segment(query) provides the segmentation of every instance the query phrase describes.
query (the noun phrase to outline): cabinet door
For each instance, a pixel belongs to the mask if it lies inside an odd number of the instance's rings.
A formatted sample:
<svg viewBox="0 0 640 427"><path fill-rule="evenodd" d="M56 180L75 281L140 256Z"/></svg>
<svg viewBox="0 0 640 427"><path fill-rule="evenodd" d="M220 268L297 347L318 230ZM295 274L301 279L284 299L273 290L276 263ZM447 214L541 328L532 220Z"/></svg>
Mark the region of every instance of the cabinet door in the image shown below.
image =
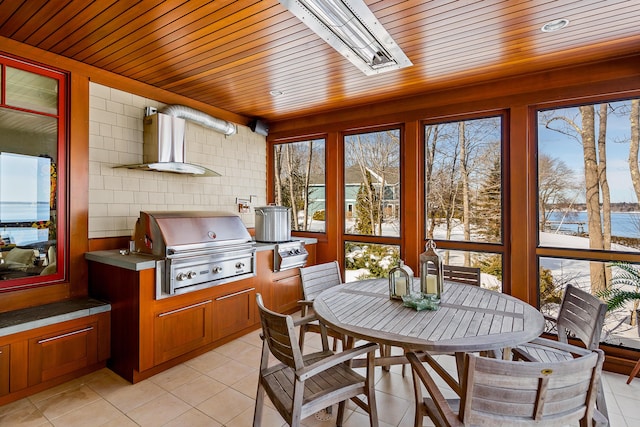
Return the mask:
<svg viewBox="0 0 640 427"><path fill-rule="evenodd" d="M255 300L256 296L256 291L255 287L249 287L217 297L214 302L215 306L214 340L227 336L255 324L256 320L256 312L257 308Z"/></svg>
<svg viewBox="0 0 640 427"><path fill-rule="evenodd" d="M9 393L10 364L10 345L0 346L0 396L3 396Z"/></svg>
<svg viewBox="0 0 640 427"><path fill-rule="evenodd" d="M62 330L42 336L30 339L29 344L28 386L32 386L44 381L66 374L93 364L97 363L98 345L98 330L96 321L70 329Z"/></svg>
<svg viewBox="0 0 640 427"><path fill-rule="evenodd" d="M298 301L302 299L301 282L300 275L298 274L288 277L274 279L272 285L272 294L273 310L280 313L286 313L294 311L299 308Z"/></svg>
<svg viewBox="0 0 640 427"><path fill-rule="evenodd" d="M212 342L212 300L207 300L157 313L154 320L154 363L159 364Z"/></svg>

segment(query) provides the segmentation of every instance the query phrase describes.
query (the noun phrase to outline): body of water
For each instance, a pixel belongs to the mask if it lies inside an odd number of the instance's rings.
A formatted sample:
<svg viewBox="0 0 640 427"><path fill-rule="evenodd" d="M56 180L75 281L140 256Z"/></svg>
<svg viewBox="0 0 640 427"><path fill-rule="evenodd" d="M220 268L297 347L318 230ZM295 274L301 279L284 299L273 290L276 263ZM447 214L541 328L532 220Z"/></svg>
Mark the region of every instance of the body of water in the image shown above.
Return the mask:
<svg viewBox="0 0 640 427"><path fill-rule="evenodd" d="M573 234L584 233L588 234L588 230L587 213L582 211L580 212L570 212L566 213L560 212L552 212L549 216L549 225L546 231ZM619 237L640 238L640 212L613 212L611 215L611 225L612 235Z"/></svg>

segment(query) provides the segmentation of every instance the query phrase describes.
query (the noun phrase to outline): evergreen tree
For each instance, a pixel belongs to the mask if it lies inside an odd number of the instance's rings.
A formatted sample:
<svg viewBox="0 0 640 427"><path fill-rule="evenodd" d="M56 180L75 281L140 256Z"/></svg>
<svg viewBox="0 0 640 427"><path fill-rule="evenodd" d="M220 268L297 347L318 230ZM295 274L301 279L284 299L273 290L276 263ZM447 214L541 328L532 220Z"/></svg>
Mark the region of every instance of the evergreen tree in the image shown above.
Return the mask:
<svg viewBox="0 0 640 427"><path fill-rule="evenodd" d="M495 159L487 177L479 193L475 208L475 221L479 232L488 237L494 237L499 239L501 235L501 164L499 159Z"/></svg>
<svg viewBox="0 0 640 427"><path fill-rule="evenodd" d="M365 182L361 184L356 197L355 214L355 225L354 225L356 233L364 235L374 235L374 227L378 222L380 212L379 212L377 200L378 196L373 185L370 172L366 172Z"/></svg>

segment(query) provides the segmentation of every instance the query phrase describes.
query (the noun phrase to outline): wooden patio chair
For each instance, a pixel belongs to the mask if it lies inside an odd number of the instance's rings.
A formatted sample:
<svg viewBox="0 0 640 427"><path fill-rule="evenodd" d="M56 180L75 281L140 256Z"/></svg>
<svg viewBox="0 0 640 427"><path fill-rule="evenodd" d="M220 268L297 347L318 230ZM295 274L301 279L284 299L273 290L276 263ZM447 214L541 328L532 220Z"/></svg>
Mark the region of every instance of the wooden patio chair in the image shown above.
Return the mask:
<svg viewBox="0 0 640 427"><path fill-rule="evenodd" d="M300 268L300 272L302 288L303 300L299 301L301 308L301 314L304 318L312 307L315 297L323 291L332 287L342 284L339 263L336 261L306 267ZM304 348L305 333L310 332L320 333L320 327L317 322L310 322L303 324L300 328L299 343L300 349ZM337 350L337 340L341 341L343 351L346 347L346 337L338 332L327 328L327 334L334 339L333 346L333 351Z"/></svg>
<svg viewBox="0 0 640 427"><path fill-rule="evenodd" d="M458 392L460 397L455 399L446 399L433 378L423 364L424 358L434 360L426 353L406 353L412 368L416 406L414 426L422 426L424 416L429 416L436 426L482 426L503 427L536 425L553 426L575 425L579 421L581 426L605 426L609 423L595 408L596 391L599 386L604 354L600 349L591 351L583 350L585 354L581 357L561 362L547 363L528 363L483 357L467 353L464 358L464 372ZM430 396L422 398L422 383Z"/></svg>
<svg viewBox="0 0 640 427"><path fill-rule="evenodd" d="M570 284L566 288L557 319L553 319L545 316L546 321L555 321L557 331L558 341L567 344L569 336L579 339L590 351L598 348L607 307L606 303L596 297ZM513 359L537 362L552 362L573 359L575 354L574 345L566 349L556 347L556 341L543 338L538 338L530 342L512 349ZM608 420L608 413L603 388L598 387L597 405L598 409Z"/></svg>
<svg viewBox="0 0 640 427"><path fill-rule="evenodd" d="M468 267L444 264L443 267L443 279L459 283L468 284L476 286L480 286L481 282L481 273L480 268L474 267ZM435 274L435 268L429 264L428 270L428 274Z"/></svg>
<svg viewBox="0 0 640 427"><path fill-rule="evenodd" d="M374 386L374 354L379 345L370 343L337 354L329 350L326 333L321 332L323 345L322 351L303 356L295 336L295 324L292 317L274 312L265 308L260 294L256 294L256 301L259 309L262 326L262 352L253 424L254 427L261 426L265 392L276 409L288 424L293 427L298 427L303 419L338 402L338 409L336 426L341 426L344 416L346 400L350 399L370 415L370 427L378 427L378 422ZM359 374L348 365L353 358L367 354L366 378ZM273 366L269 366L270 354L278 360ZM366 396L366 402L358 396Z"/></svg>

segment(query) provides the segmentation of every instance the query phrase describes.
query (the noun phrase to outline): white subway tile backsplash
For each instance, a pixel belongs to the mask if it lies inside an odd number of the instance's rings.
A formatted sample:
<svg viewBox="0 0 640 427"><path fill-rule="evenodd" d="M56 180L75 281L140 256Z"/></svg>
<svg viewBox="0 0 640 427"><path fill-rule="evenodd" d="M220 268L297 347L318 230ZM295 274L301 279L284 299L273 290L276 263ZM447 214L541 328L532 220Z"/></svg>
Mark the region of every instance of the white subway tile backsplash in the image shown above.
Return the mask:
<svg viewBox="0 0 640 427"><path fill-rule="evenodd" d="M163 205L166 203L165 196L166 193L158 193L150 192L149 194L148 192L149 203L153 205ZM149 210L157 210L157 208L149 208Z"/></svg>
<svg viewBox="0 0 640 427"><path fill-rule="evenodd" d="M110 94L109 99L113 101L119 102L123 104L130 105L133 103L133 95L131 94L117 89L111 88L110 90Z"/></svg>
<svg viewBox="0 0 640 427"><path fill-rule="evenodd" d="M91 174L91 168L90 166L89 173L90 173L89 180L89 190L91 190L100 189L100 190L104 189L104 177L100 175Z"/></svg>
<svg viewBox="0 0 640 427"><path fill-rule="evenodd" d="M266 138L253 133L246 127L238 126L238 134L228 137L194 123L188 121L186 132L187 161L211 168L224 176L199 178L182 175L115 168L119 165L142 163L144 108L148 106L163 108L163 103L98 84L90 83L89 160L89 238L129 236L141 210L204 210L237 212L235 197L248 197L252 194L258 195L260 200L266 200ZM242 214L241 218L247 226L254 226L254 214Z"/></svg>
<svg viewBox="0 0 640 427"><path fill-rule="evenodd" d="M143 192L137 191L139 192L134 192L134 203L138 205L148 205L149 203L149 193Z"/></svg>
<svg viewBox="0 0 640 427"><path fill-rule="evenodd" d="M123 103L118 102L114 102L110 100L105 100L105 107L106 111L107 111L118 114L118 115L122 115L124 111L124 107Z"/></svg>
<svg viewBox="0 0 640 427"><path fill-rule="evenodd" d="M112 126L108 123L101 122L100 124L99 135L108 137L112 136L111 131L112 133Z"/></svg>

